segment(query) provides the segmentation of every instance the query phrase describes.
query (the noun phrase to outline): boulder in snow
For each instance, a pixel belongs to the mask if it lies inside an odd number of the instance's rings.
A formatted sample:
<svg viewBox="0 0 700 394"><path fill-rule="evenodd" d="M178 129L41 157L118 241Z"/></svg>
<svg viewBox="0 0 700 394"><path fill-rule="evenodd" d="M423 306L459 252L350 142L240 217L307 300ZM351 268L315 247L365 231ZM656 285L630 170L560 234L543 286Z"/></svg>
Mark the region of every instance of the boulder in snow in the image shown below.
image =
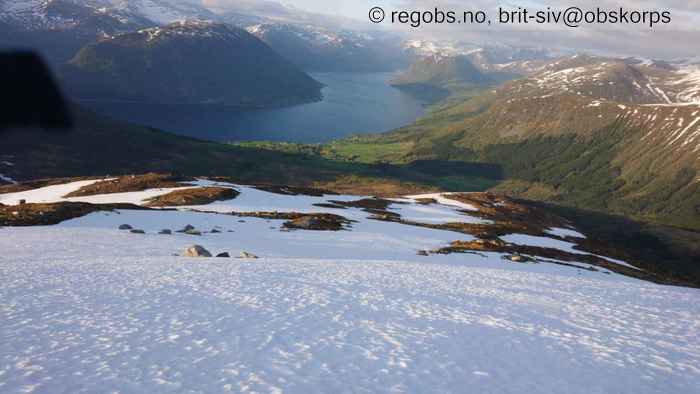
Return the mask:
<svg viewBox="0 0 700 394"><path fill-rule="evenodd" d="M187 233L185 232L189 231L195 230L195 227L189 224L182 229L177 231L179 233Z"/></svg>
<svg viewBox="0 0 700 394"><path fill-rule="evenodd" d="M203 247L199 245L194 245L189 247L182 253L183 258L184 257L212 257L211 253L208 251Z"/></svg>

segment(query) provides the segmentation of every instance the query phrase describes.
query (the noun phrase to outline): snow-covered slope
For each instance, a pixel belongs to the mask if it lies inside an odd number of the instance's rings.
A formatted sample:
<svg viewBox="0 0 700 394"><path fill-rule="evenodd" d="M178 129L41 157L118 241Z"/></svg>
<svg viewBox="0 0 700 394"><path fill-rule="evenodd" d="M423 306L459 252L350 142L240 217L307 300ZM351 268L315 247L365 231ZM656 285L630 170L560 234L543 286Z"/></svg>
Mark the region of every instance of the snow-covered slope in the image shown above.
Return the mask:
<svg viewBox="0 0 700 394"><path fill-rule="evenodd" d="M497 253L415 255L417 250L439 247L459 236L449 231L369 219L370 213L356 208L337 209L313 204L357 201L357 196L310 196L273 193L249 187L201 180L194 187L235 187L241 194L235 199L173 210L99 212L51 226L0 229L0 392L48 392L60 386L73 393L114 391L131 392L463 392L466 386L472 391L497 393L596 392L689 393L700 383L699 290L655 285L620 275L553 264L512 264ZM449 194L400 198L389 210L418 223L487 222L473 216L476 207L453 200ZM283 231L277 220L221 214L234 211L329 212L355 220L346 231ZM95 182L87 180L0 196L0 204L64 201L63 195ZM173 256L195 242L214 252L254 252L260 259L196 259ZM143 203L144 199L170 192L176 188L80 197L78 201ZM544 242L546 246L570 249L574 244L554 239L513 235L510 242ZM206 232L202 235L157 235L163 227L175 230L189 224ZM584 237L571 229L551 229L552 234ZM127 223L146 232L142 235L116 229Z"/></svg>
<svg viewBox="0 0 700 394"><path fill-rule="evenodd" d="M500 102L493 112L497 119L499 132L508 135L512 130L524 135L528 133L573 132L584 134L599 130L613 124L621 125L642 132L642 136L634 141L645 144L639 148L645 154L651 154L657 168L665 158L672 158L668 164L672 165L687 161L682 165L693 169L700 160L700 72L697 66L647 61L643 62L636 59L617 59L579 55L551 61L538 72L525 78L502 85L496 91Z"/></svg>
<svg viewBox="0 0 700 394"><path fill-rule="evenodd" d="M529 75L539 70L556 56L556 52L548 49L540 48L516 47L505 45L485 45L481 46L470 43L460 42L445 42L420 39L410 39L403 42L403 48L406 53L417 58L432 58L436 59L462 56L466 57L483 72L504 73L519 75Z"/></svg>
<svg viewBox="0 0 700 394"><path fill-rule="evenodd" d="M320 71L382 71L393 70L404 65L404 56L399 45L400 40L397 36L380 32L363 32L344 30L337 27L333 28L327 28L312 24L288 23L255 23L246 27L249 32L262 40L283 56L304 69Z"/></svg>

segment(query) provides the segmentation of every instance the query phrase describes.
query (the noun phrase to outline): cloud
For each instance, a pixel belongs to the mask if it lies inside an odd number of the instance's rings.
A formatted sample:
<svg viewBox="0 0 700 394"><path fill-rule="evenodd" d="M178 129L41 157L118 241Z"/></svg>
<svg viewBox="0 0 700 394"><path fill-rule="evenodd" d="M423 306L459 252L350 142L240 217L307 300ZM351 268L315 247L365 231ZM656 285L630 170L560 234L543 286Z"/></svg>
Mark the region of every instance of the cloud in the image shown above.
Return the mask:
<svg viewBox="0 0 700 394"><path fill-rule="evenodd" d="M700 1L674 0L600 0L593 2L551 0L545 3L541 0L513 0L500 2L481 0L464 1L454 0L396 0L392 1L376 1L386 6L387 13L396 10L430 10L436 7L445 10L454 10L460 14L467 10L485 10L493 22L491 26L459 25L424 25L419 28L392 25L392 29L398 29L417 37L448 40L464 40L479 43L498 42L516 45L565 49L623 56L640 56L668 59L699 56L700 42ZM519 6L534 11L545 10L549 7L554 10L562 10L575 5L584 10L594 10L598 8L615 11L621 7L631 11L670 11L671 23L657 25L650 29L648 25L619 24L613 25L609 24L583 25L577 28L571 28L563 25L515 24L497 24L499 7L514 8Z"/></svg>

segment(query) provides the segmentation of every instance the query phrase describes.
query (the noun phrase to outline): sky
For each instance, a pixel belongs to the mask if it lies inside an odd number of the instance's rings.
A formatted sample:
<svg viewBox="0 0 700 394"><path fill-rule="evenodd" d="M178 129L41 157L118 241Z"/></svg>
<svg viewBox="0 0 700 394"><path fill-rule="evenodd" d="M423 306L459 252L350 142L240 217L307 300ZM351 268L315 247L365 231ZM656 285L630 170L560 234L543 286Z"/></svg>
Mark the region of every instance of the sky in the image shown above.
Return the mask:
<svg viewBox="0 0 700 394"><path fill-rule="evenodd" d="M579 50L609 54L642 56L668 59L700 56L700 0L602 0L592 1L570 0L566 1L556 0L513 0L505 1L471 0L282 0L281 3L310 11L353 18L367 22L367 28L375 27L367 20L370 7L381 6L389 13L394 10L426 10L438 7L460 11L485 9L493 20L496 16L499 6L524 7L534 10L544 10L547 6L564 9L571 6L577 6L585 10L599 7L612 10L621 7L631 10L649 10L670 11L672 19L670 24L657 26L652 29L645 25L593 25L576 28L571 28L558 25L504 25L487 27L431 25L415 28L394 25L384 22L380 26L403 31L418 38L491 42L498 41L509 44Z"/></svg>
<svg viewBox="0 0 700 394"><path fill-rule="evenodd" d="M291 5L300 8L315 12L330 14L339 14L343 16L350 17L357 19L366 19L369 9L377 5L385 6L391 5L391 1L365 0L282 0L281 3Z"/></svg>

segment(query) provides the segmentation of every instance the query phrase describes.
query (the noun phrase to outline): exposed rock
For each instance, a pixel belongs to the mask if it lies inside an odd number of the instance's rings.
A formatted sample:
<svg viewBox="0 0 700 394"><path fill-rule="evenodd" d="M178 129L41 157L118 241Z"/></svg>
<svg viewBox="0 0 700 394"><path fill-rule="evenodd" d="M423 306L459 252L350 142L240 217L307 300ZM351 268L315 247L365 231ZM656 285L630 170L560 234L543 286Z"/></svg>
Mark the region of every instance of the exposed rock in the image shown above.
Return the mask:
<svg viewBox="0 0 700 394"><path fill-rule="evenodd" d="M184 232L184 233L188 235L201 236L202 234L201 232L193 229L191 229Z"/></svg>
<svg viewBox="0 0 700 394"><path fill-rule="evenodd" d="M424 250L419 250L417 253L417 255L422 256L429 256L429 255L428 251Z"/></svg>
<svg viewBox="0 0 700 394"><path fill-rule="evenodd" d="M312 205L314 206L323 208L340 209L347 209L347 207L341 205L330 203L316 203Z"/></svg>
<svg viewBox="0 0 700 394"><path fill-rule="evenodd" d="M36 189L51 186L65 184L77 181L86 180L95 180L95 177L65 177L61 178L54 178L25 181L14 184L0 185L0 194L13 193Z"/></svg>
<svg viewBox="0 0 700 394"><path fill-rule="evenodd" d="M437 192L441 190L434 187L419 183L411 182L404 179L399 180L386 178L377 179L353 174L354 175L340 176L331 181L319 182L315 183L316 186L329 189L341 194L356 195L369 195L381 197L399 197L403 196Z"/></svg>
<svg viewBox="0 0 700 394"><path fill-rule="evenodd" d="M284 227L292 229L312 230L327 231L337 231L343 229L343 224L348 222L346 219L340 216L329 214L318 214L314 215L302 216L291 220L283 224Z"/></svg>
<svg viewBox="0 0 700 394"><path fill-rule="evenodd" d="M212 229L210 233L214 234L221 233L221 231L217 229Z"/></svg>
<svg viewBox="0 0 700 394"><path fill-rule="evenodd" d="M306 187L285 186L275 185L259 185L254 188L271 193L285 195L296 196L300 195L318 197L322 197L325 195L338 195L337 193L327 190L318 188Z"/></svg>
<svg viewBox="0 0 700 394"><path fill-rule="evenodd" d="M238 196L239 192L232 188L216 187L200 187L173 191L164 195L154 197L147 200L146 206L153 207L183 206L196 205L205 205L217 201L231 200Z"/></svg>
<svg viewBox="0 0 700 394"><path fill-rule="evenodd" d="M368 209L379 210L383 211L393 204L404 204L400 202L377 198L366 198L362 199L353 201L345 201L329 200L328 202L336 205L353 208L361 208Z"/></svg>
<svg viewBox="0 0 700 394"><path fill-rule="evenodd" d="M189 224L182 228L183 229L176 231L179 233L186 233L187 231L191 231L195 229L195 227Z"/></svg>
<svg viewBox="0 0 700 394"><path fill-rule="evenodd" d="M310 213L288 212L278 212L256 211L254 212L231 212L229 215L241 217L252 217L262 219L266 219L268 223L271 220L289 220L282 226L288 229L319 230L337 231L343 229L343 225L350 224L351 221L342 216L326 213ZM243 219L238 222L245 222Z"/></svg>
<svg viewBox="0 0 700 394"><path fill-rule="evenodd" d="M227 252L222 252L224 253L220 253L215 256L218 258L230 258L230 254Z"/></svg>
<svg viewBox="0 0 700 394"><path fill-rule="evenodd" d="M158 234L165 235L170 235L172 234L172 230L168 229L162 229L164 230L160 230Z"/></svg>
<svg viewBox="0 0 700 394"><path fill-rule="evenodd" d="M131 230L134 228L131 225L127 224L123 224L119 226L119 230Z"/></svg>
<svg viewBox="0 0 700 394"><path fill-rule="evenodd" d="M246 259L258 259L259 257L251 253L243 251L243 252L240 253L239 258Z"/></svg>
<svg viewBox="0 0 700 394"><path fill-rule="evenodd" d="M145 234L145 231L140 229L133 229L129 231L131 232L129 233L138 234Z"/></svg>
<svg viewBox="0 0 700 394"><path fill-rule="evenodd" d="M419 199L415 199L416 203L420 205L426 205L437 204L437 200L433 198L417 198Z"/></svg>
<svg viewBox="0 0 700 394"><path fill-rule="evenodd" d="M66 195L65 197L77 197L128 192L134 192L157 188L170 188L182 186L180 182L191 181L195 179L168 174L162 174L150 173L142 175L134 175L122 176L115 179L99 181L90 185L85 186L77 190Z"/></svg>
<svg viewBox="0 0 700 394"><path fill-rule="evenodd" d="M94 204L82 202L58 202L56 203L28 203L23 205L7 206L0 206L0 226L21 226L52 225L60 223L66 220L77 218L94 212L120 210L147 210L149 209L132 204Z"/></svg>
<svg viewBox="0 0 700 394"><path fill-rule="evenodd" d="M451 246L455 248L471 250L478 251L500 251L507 246L507 243L503 241L499 238L491 238L487 239L478 239L471 241L456 241L451 243Z"/></svg>
<svg viewBox="0 0 700 394"><path fill-rule="evenodd" d="M534 260L532 258L518 254L512 254L514 255L510 255L504 256L504 258L512 262L519 263L524 263L533 262Z"/></svg>
<svg viewBox="0 0 700 394"><path fill-rule="evenodd" d="M469 211L469 215L496 222L492 227L500 227L506 229L512 233L518 233L534 235L545 235L547 229L554 227L567 228L571 226L565 219L528 201L491 193L453 193L444 196L446 198L470 205L476 208L476 211Z"/></svg>
<svg viewBox="0 0 700 394"><path fill-rule="evenodd" d="M507 245L508 244L499 238L491 238L489 239L478 239L474 241L474 243L480 245L484 246L484 248L496 248L503 247Z"/></svg>
<svg viewBox="0 0 700 394"><path fill-rule="evenodd" d="M211 253L208 251L203 247L199 245L194 245L189 247L182 253L183 258L184 257L212 257Z"/></svg>

